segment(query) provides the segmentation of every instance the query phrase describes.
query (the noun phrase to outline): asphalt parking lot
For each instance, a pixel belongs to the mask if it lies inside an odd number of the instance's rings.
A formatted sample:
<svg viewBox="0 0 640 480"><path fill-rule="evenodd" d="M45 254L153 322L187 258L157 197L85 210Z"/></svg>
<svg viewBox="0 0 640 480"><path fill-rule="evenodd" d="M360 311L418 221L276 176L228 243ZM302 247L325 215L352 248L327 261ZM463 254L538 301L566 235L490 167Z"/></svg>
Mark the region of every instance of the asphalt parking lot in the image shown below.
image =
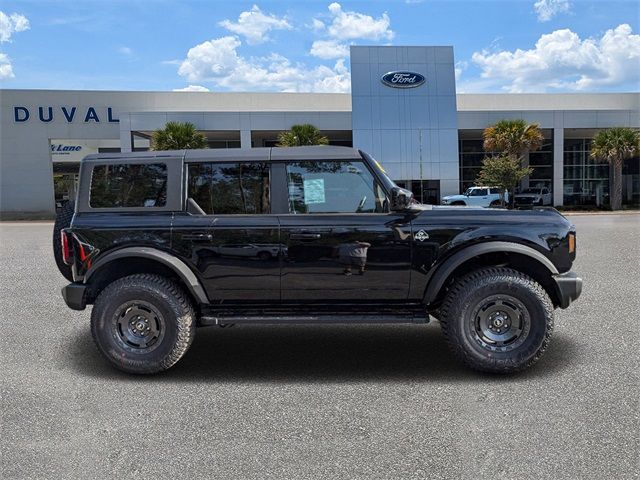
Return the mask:
<svg viewBox="0 0 640 480"><path fill-rule="evenodd" d="M557 311L555 334L547 354L534 368L516 376L498 377L474 373L452 362L437 324L425 326L279 326L200 329L190 353L170 371L155 377L132 377L115 371L100 358L89 332L89 311L75 313L65 307L59 292L65 281L57 272L51 253L51 223L0 223L1 269L0 277L1 447L2 478L190 478L420 478L550 478L639 478L639 405L640 215L588 215L570 217L578 229L578 258L573 268L582 274L585 283L582 297L566 311Z"/></svg>

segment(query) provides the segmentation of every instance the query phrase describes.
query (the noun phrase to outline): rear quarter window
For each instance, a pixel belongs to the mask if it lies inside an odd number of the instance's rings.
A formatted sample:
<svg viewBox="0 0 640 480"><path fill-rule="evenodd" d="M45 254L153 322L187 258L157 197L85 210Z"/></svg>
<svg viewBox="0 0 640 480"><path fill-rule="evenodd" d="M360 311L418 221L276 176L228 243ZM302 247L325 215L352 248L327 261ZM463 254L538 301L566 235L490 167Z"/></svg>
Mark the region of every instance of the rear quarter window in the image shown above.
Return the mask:
<svg viewBox="0 0 640 480"><path fill-rule="evenodd" d="M89 203L92 208L144 208L165 207L167 199L167 167L165 163L142 164L129 163L121 164L96 165L92 172Z"/></svg>

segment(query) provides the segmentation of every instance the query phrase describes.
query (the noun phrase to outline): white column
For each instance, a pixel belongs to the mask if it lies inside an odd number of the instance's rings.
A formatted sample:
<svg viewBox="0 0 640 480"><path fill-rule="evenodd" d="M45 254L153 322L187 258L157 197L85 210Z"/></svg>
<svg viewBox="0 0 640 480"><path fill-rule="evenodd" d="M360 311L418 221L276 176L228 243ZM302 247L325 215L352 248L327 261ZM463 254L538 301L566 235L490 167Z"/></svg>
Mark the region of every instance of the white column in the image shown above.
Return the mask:
<svg viewBox="0 0 640 480"><path fill-rule="evenodd" d="M119 114L120 119L119 123L120 131L120 144L121 152L132 152L133 150L131 130L130 126L131 122L129 114Z"/></svg>
<svg viewBox="0 0 640 480"><path fill-rule="evenodd" d="M563 206L564 177L563 173L564 161L564 128L554 128L553 139L554 137L553 158L553 206Z"/></svg>
<svg viewBox="0 0 640 480"><path fill-rule="evenodd" d="M240 138L241 148L243 149L247 149L251 148L251 130L241 130L240 133Z"/></svg>

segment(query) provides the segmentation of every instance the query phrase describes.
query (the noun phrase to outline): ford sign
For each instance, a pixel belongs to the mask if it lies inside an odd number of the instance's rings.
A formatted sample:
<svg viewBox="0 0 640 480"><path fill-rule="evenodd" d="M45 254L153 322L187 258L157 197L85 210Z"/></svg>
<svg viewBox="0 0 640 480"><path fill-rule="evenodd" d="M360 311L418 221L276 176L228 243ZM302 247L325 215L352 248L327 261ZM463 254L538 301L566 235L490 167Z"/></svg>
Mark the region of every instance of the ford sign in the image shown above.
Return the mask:
<svg viewBox="0 0 640 480"><path fill-rule="evenodd" d="M381 80L385 85L396 88L413 88L422 85L425 81L425 77L418 73L406 71L391 71L382 76Z"/></svg>

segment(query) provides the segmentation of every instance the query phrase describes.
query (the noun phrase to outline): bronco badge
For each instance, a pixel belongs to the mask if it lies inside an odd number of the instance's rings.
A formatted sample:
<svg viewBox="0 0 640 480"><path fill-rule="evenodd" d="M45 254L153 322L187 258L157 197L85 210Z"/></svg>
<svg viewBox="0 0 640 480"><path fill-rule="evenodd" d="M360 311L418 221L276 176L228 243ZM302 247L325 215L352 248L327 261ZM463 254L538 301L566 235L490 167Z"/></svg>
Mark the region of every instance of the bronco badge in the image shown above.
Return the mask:
<svg viewBox="0 0 640 480"><path fill-rule="evenodd" d="M419 241L421 242L427 239L429 239L429 235L423 230L419 230L414 236L414 239Z"/></svg>

